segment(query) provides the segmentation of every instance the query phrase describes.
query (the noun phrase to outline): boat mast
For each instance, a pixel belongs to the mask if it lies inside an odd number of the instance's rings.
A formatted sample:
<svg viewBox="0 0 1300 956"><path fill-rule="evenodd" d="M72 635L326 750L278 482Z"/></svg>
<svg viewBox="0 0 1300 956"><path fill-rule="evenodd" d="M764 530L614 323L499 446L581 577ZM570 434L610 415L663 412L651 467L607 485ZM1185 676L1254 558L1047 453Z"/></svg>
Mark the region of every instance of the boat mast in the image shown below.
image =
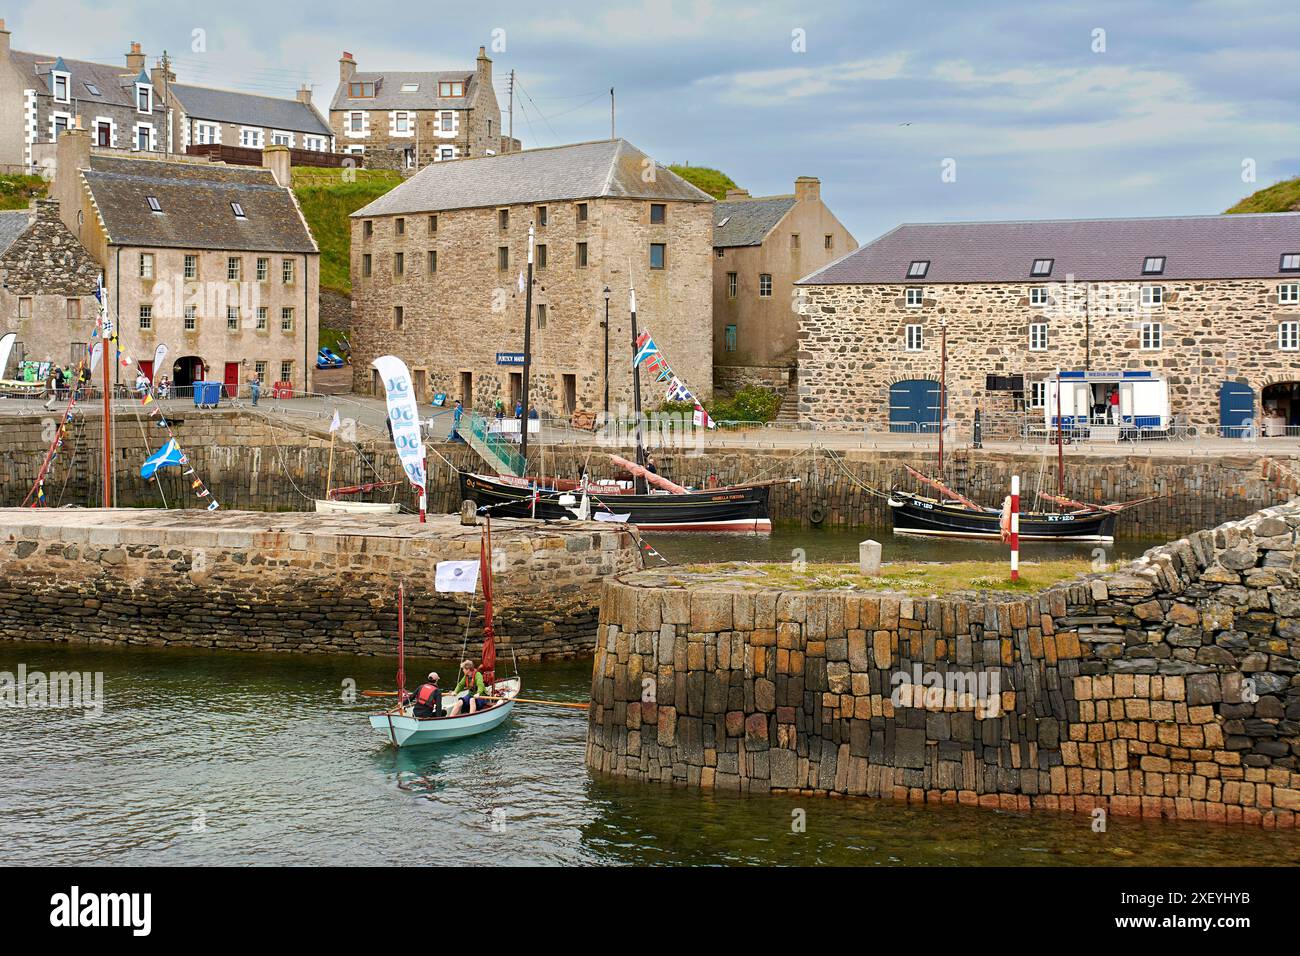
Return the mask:
<svg viewBox="0 0 1300 956"><path fill-rule="evenodd" d="M404 656L404 584L399 584L398 631L398 665L396 678L399 706L402 702L405 689Z"/></svg>
<svg viewBox="0 0 1300 956"><path fill-rule="evenodd" d="M630 294L630 319L632 350L632 375L636 462L638 466L644 468L646 464L646 457L642 442L641 418L642 412L639 367L636 358L639 347L638 342L637 311L634 286L629 268ZM641 486L645 484L644 480L634 476L634 492L639 491Z"/></svg>
<svg viewBox="0 0 1300 956"><path fill-rule="evenodd" d="M330 451L329 456L327 472L326 492L325 496L326 500L330 500L330 491L332 484L332 470L334 457L335 439L335 430L331 429L330 433L331 437Z"/></svg>
<svg viewBox="0 0 1300 956"><path fill-rule="evenodd" d="M1061 395L1062 385L1060 369L1058 368L1056 375L1056 402L1057 412L1056 416L1057 430L1058 470L1057 491L1058 495L1063 495L1063 425Z"/></svg>
<svg viewBox="0 0 1300 956"><path fill-rule="evenodd" d="M100 278L100 290L101 294L100 309L101 363L103 400L103 508L113 508L113 488L112 421L109 367L117 362L116 349L112 349L114 354L110 355L110 347L114 345L115 340L108 314L107 291L103 284L103 274ZM70 386L75 389L76 385Z"/></svg>
<svg viewBox="0 0 1300 956"><path fill-rule="evenodd" d="M534 225L530 222L528 233L527 272L524 331L524 359L522 377L522 417L520 422L521 438L520 450L525 476L527 472L528 444L528 429L530 410L530 401L531 331L532 287L534 258Z"/></svg>
<svg viewBox="0 0 1300 956"><path fill-rule="evenodd" d="M943 472L943 456L944 448L943 444L944 422L946 406L946 319L941 319L940 323L941 333L941 368L938 422L938 472L941 479Z"/></svg>

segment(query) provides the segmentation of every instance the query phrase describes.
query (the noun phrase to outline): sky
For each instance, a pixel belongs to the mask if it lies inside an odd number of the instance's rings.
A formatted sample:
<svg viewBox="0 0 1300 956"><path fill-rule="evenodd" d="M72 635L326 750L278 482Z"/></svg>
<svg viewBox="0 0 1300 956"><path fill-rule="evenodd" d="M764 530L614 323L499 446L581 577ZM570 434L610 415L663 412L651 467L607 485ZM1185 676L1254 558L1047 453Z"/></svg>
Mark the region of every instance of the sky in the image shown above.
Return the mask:
<svg viewBox="0 0 1300 956"><path fill-rule="evenodd" d="M167 49L180 81L290 97L302 82L312 83L316 105L325 113L338 80L338 55L349 50L362 70L472 68L479 45L488 45L504 119L508 71L517 71L514 131L527 148L609 137L609 87L615 87L617 133L662 162L718 167L755 195L791 193L796 176L819 176L824 200L861 243L903 222L1205 214L1220 212L1261 186L1300 174L1300 51L1295 7L1289 2L1039 2L808 2L675 0L438 4L317 0L309 6L242 0L207 2L12 0L3 12L17 49L120 64L130 41L140 41L151 62Z"/></svg>

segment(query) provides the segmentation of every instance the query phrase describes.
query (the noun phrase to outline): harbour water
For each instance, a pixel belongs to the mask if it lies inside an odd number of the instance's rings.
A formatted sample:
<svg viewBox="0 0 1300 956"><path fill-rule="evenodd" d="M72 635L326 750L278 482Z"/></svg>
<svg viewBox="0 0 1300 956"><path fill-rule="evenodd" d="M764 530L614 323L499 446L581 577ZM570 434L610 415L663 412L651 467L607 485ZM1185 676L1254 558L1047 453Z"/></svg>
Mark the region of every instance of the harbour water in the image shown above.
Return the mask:
<svg viewBox="0 0 1300 956"><path fill-rule="evenodd" d="M1300 849L1291 833L1111 817L1106 833L1093 832L1089 816L1047 813L1013 813L952 806L912 806L885 801L717 793L609 780L584 767L584 712L522 704L499 731L452 744L395 751L370 728L365 716L378 706L355 692L394 685L394 659L263 654L38 642L0 644L0 674L102 673L103 713L0 705L0 763L8 772L0 797L0 863L208 864L464 864L485 863L944 865L1300 865ZM850 560L864 534L789 533L725 544L727 556L769 560L803 545L809 560ZM525 696L583 702L590 688L590 662L525 667ZM655 543L680 561L714 557L707 540L660 539ZM433 668L454 674L454 661L407 660L408 685ZM886 539L888 557L902 557L904 539Z"/></svg>

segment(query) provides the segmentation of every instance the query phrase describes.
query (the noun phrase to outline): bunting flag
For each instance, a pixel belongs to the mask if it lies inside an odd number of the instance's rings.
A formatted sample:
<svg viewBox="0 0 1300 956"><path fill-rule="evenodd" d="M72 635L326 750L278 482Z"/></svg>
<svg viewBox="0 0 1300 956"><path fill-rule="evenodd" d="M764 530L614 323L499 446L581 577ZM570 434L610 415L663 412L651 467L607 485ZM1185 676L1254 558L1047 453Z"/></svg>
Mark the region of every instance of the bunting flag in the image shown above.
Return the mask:
<svg viewBox="0 0 1300 956"><path fill-rule="evenodd" d="M666 395L667 401L680 402L691 402L695 404L693 420L696 427L715 428L716 424L687 386L673 371L664 355L648 332L639 334L636 342L637 350L634 360L634 365L644 364L648 372L654 375L657 382L668 382Z"/></svg>
<svg viewBox="0 0 1300 956"><path fill-rule="evenodd" d="M146 458L140 469L140 476L147 479L153 478L159 468L164 467L181 465L184 457L176 440L172 438L158 451Z"/></svg>
<svg viewBox="0 0 1300 956"><path fill-rule="evenodd" d="M634 364L640 364L647 359L659 354L658 348L648 333L643 333L638 340L639 350L634 358Z"/></svg>

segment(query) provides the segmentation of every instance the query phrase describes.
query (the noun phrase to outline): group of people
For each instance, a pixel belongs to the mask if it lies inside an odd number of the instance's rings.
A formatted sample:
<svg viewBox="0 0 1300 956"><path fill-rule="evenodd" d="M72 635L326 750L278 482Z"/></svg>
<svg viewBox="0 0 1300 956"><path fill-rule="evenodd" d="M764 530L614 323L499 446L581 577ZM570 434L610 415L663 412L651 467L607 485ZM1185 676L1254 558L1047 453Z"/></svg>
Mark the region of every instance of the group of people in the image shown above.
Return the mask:
<svg viewBox="0 0 1300 956"><path fill-rule="evenodd" d="M170 397L172 386L170 379L166 376L161 377L155 386L141 369L137 371L134 387L136 397L142 399L148 394L152 393L156 398L163 399Z"/></svg>
<svg viewBox="0 0 1300 956"><path fill-rule="evenodd" d="M491 705L482 671L476 668L470 660L463 660L460 666L460 675L452 693L454 703L449 713L443 710L443 695L438 672L431 671L424 682L407 699L413 704L413 716L422 719L458 716L463 713L474 714L480 709Z"/></svg>

